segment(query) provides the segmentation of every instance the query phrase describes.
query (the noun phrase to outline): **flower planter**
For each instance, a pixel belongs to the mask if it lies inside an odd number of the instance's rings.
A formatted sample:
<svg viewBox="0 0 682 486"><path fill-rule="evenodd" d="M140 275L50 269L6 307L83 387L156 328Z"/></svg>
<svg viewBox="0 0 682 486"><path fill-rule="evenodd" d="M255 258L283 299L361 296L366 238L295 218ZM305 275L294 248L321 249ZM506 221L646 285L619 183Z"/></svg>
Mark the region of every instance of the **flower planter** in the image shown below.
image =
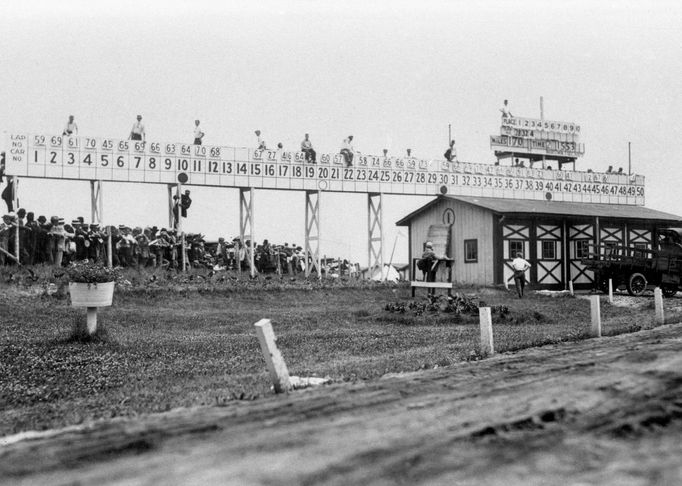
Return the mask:
<svg viewBox="0 0 682 486"><path fill-rule="evenodd" d="M71 297L71 304L75 307L95 307L111 306L114 292L115 282L97 283L91 283L69 282L69 290Z"/></svg>

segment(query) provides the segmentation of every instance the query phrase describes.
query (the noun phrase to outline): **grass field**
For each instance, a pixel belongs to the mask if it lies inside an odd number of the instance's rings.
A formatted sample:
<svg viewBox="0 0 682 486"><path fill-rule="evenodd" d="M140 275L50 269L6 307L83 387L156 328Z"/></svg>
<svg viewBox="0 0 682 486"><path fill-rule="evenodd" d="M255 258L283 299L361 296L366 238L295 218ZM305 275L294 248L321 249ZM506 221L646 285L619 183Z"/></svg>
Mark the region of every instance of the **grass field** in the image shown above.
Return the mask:
<svg viewBox="0 0 682 486"><path fill-rule="evenodd" d="M75 321L84 322L85 309L72 308L61 290L49 296L42 290L60 279L39 277L34 283L1 277L14 282L0 284L0 435L77 424L93 419L163 411L180 406L219 405L235 399L256 399L272 393L253 324L262 318L271 318L280 348L292 375L330 377L334 382L375 379L387 373L425 369L469 359L481 359L477 351L479 332L477 315L458 315L429 309L418 315L408 309L403 313L385 311L386 304L410 301L408 286L344 282L326 283L272 279L251 281L194 275L169 278L129 271L116 293L113 307L100 309L99 321L106 331L100 342L84 343L71 339ZM589 327L589 302L585 299L537 297L532 292L522 301L502 289L461 289L491 305L508 306L507 316L494 315L495 348L501 352L560 341L586 338ZM602 305L604 335L653 327L654 308L648 304L634 308ZM423 291L417 301L426 300Z"/></svg>

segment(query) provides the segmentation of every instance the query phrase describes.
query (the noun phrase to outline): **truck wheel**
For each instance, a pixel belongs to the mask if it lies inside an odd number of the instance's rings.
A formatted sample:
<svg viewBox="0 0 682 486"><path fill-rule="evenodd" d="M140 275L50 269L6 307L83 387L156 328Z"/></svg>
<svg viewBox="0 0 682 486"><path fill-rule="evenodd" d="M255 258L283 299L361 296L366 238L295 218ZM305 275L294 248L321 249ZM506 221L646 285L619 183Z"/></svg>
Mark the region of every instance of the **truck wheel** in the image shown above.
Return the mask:
<svg viewBox="0 0 682 486"><path fill-rule="evenodd" d="M664 297L673 297L677 292L677 287L675 286L663 286L662 289L662 293Z"/></svg>
<svg viewBox="0 0 682 486"><path fill-rule="evenodd" d="M647 285L647 281L644 275L637 272L630 275L627 285L627 289L628 293L632 296L639 296L643 294L646 289Z"/></svg>

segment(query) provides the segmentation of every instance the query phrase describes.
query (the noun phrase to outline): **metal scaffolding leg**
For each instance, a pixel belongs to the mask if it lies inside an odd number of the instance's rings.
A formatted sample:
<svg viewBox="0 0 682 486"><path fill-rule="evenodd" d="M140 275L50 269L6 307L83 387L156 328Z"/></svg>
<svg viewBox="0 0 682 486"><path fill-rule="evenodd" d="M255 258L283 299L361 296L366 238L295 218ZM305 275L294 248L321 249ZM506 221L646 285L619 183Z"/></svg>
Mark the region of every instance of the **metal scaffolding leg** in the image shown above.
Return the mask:
<svg viewBox="0 0 682 486"><path fill-rule="evenodd" d="M372 278L377 268L380 276L383 269L383 219L382 206L383 198L383 194L379 193L368 193L368 277Z"/></svg>
<svg viewBox="0 0 682 486"><path fill-rule="evenodd" d="M255 266L254 249L255 245L254 228L254 188L240 188L240 238L243 245L249 239L248 258L251 278L255 277L256 271ZM248 234L247 232L248 225Z"/></svg>
<svg viewBox="0 0 682 486"><path fill-rule="evenodd" d="M317 273L318 278L322 277L320 254L320 216L319 212L321 191L306 191L305 229L305 274L307 278L314 269Z"/></svg>

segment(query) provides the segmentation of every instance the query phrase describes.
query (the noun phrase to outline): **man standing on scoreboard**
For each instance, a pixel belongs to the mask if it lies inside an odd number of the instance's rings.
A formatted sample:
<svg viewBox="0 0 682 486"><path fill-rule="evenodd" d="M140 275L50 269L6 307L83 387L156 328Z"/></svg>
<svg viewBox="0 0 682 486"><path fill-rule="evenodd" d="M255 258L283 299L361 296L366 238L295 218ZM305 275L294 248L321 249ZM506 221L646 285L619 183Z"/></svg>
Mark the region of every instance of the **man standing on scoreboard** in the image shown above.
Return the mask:
<svg viewBox="0 0 682 486"><path fill-rule="evenodd" d="M137 114L137 122L133 124L129 137L129 140L138 140L145 141L145 129L144 125L141 120L142 120L142 116Z"/></svg>
<svg viewBox="0 0 682 486"><path fill-rule="evenodd" d="M194 137L194 145L202 145L202 140L204 136L204 132L203 131L200 127L200 120L195 120Z"/></svg>
<svg viewBox="0 0 682 486"><path fill-rule="evenodd" d="M67 123L65 127L63 132L63 136L77 136L78 134L78 127L74 120L74 116L70 115Z"/></svg>

